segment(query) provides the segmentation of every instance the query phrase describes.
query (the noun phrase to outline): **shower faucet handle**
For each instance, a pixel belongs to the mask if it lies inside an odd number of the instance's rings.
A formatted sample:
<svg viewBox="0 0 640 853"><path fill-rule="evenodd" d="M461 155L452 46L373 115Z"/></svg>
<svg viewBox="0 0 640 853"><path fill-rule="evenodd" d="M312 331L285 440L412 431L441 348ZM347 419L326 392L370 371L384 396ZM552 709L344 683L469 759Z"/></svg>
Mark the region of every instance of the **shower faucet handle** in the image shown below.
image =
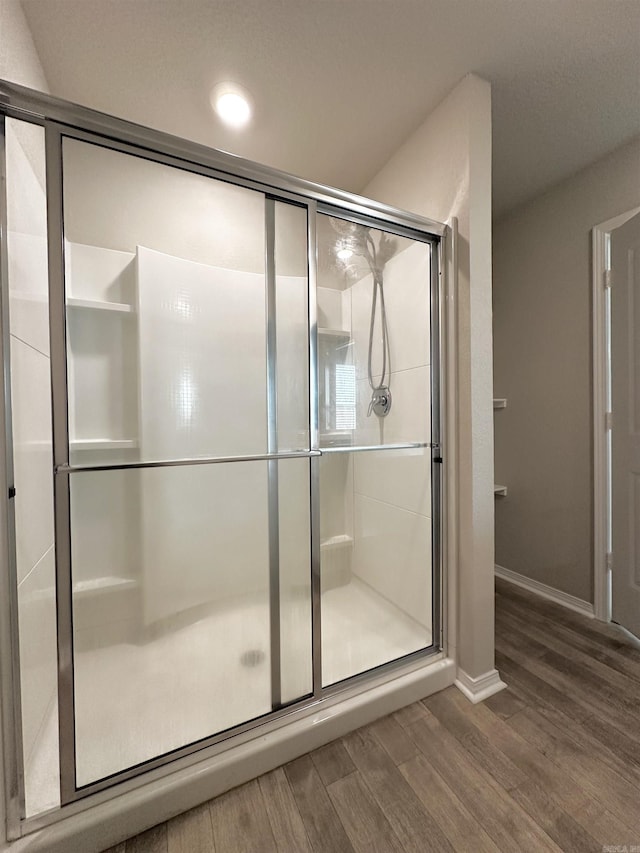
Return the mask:
<svg viewBox="0 0 640 853"><path fill-rule="evenodd" d="M373 391L369 405L367 415L369 417L373 411L378 417L386 417L390 410L392 402L391 392L388 386L380 386Z"/></svg>

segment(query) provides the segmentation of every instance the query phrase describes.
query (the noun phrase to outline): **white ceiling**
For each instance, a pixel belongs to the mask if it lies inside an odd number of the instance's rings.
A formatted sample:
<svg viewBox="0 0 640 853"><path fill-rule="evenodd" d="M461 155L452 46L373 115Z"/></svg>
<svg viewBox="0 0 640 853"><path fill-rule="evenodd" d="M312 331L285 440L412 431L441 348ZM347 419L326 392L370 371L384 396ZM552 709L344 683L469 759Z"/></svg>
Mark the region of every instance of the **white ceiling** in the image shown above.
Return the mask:
<svg viewBox="0 0 640 853"><path fill-rule="evenodd" d="M500 214L606 153L640 131L640 2L636 0L21 0L53 94L217 147L316 181L359 192L394 151L465 74L473 71L493 83L494 211ZM209 93L214 83L232 79L250 92L258 105L252 127L242 132L225 130L210 110Z"/></svg>

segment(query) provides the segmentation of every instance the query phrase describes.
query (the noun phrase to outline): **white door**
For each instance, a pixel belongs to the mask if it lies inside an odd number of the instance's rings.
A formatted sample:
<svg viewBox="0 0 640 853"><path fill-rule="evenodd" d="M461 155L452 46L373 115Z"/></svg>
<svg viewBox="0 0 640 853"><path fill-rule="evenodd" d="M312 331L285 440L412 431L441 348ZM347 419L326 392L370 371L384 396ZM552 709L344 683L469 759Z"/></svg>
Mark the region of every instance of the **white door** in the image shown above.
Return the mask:
<svg viewBox="0 0 640 853"><path fill-rule="evenodd" d="M612 584L612 618L637 636L640 636L640 214L636 214L631 220L612 232L611 245L612 273L611 308L611 380L613 421L612 438L612 539L613 561Z"/></svg>

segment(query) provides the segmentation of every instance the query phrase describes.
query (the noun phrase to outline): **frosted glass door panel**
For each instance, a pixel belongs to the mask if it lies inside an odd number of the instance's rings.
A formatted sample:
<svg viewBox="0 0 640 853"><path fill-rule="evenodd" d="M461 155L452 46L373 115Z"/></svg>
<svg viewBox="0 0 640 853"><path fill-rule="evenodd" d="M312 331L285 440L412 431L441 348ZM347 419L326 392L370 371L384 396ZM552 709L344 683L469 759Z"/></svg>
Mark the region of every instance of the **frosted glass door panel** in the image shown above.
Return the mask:
<svg viewBox="0 0 640 853"><path fill-rule="evenodd" d="M432 645L431 453L428 448L333 453L322 457L320 465L322 644L323 685L326 686Z"/></svg>
<svg viewBox="0 0 640 853"><path fill-rule="evenodd" d="M275 207L276 334L277 382L277 448L280 452L309 448L309 379L308 356L308 264L307 241L307 210L290 204L276 202Z"/></svg>
<svg viewBox="0 0 640 853"><path fill-rule="evenodd" d="M172 257L163 253L138 247L140 386L141 390L140 449L142 458L154 460L251 454L266 452L266 363L264 275L217 268Z"/></svg>
<svg viewBox="0 0 640 853"><path fill-rule="evenodd" d="M9 337L11 372L11 427L13 447L13 470L15 526L15 557L20 663L20 701L26 816L59 806L58 730L56 709L57 689L56 624L50 360L48 310L47 215L45 191L45 150L44 129L8 117L5 123L7 216L6 221L6 241L9 306Z"/></svg>
<svg viewBox="0 0 640 853"><path fill-rule="evenodd" d="M308 459L290 459L278 461L278 494L279 528L278 532L281 670L281 702L286 704L313 692L312 670L311 564L310 547L310 464Z"/></svg>
<svg viewBox="0 0 640 853"><path fill-rule="evenodd" d="M319 411L320 443L323 447L342 445L366 446L399 443L425 443L430 441L430 245L325 215L318 215L318 301ZM374 388L386 387L391 393L391 407L387 416L379 419L370 408ZM386 327L386 347L382 322Z"/></svg>
<svg viewBox="0 0 640 853"><path fill-rule="evenodd" d="M63 143L65 250L71 461L78 464L260 454L266 452L266 348L264 194L163 164L67 138Z"/></svg>
<svg viewBox="0 0 640 853"><path fill-rule="evenodd" d="M78 786L82 786L271 711L267 472L267 462L245 462L202 466L99 472L78 472L71 476L75 713ZM93 577L92 554L111 553L113 561L108 575ZM132 498L124 542L113 543L123 529L122 495Z"/></svg>

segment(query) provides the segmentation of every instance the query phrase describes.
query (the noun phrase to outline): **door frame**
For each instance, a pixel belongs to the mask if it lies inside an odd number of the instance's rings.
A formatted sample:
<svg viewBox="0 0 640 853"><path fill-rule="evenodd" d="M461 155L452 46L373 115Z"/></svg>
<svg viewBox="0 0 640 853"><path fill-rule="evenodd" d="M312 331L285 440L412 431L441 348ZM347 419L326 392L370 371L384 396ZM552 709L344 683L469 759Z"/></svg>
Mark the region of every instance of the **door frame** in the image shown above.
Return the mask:
<svg viewBox="0 0 640 853"><path fill-rule="evenodd" d="M611 277L610 240L612 232L623 225L640 211L639 206L592 227L592 331L593 337L592 360L593 408L593 546L594 614L597 619L608 622L612 619L612 586L611 542L612 530L611 505L611 423L610 328L610 299Z"/></svg>

